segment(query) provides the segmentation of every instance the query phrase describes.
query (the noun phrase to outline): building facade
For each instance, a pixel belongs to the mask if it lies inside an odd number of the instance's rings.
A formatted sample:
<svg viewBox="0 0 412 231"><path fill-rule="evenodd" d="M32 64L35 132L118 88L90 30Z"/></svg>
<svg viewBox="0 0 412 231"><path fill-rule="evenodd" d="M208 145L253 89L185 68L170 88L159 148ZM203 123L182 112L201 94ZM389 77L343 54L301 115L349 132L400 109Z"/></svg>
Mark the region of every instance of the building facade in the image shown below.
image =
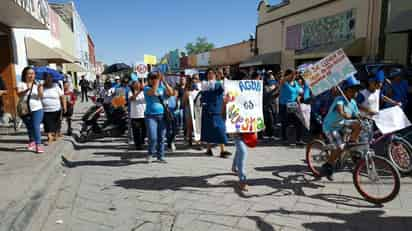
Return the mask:
<svg viewBox="0 0 412 231"><path fill-rule="evenodd" d="M260 1L258 8L259 17L256 29L256 46L259 55L270 54L275 54L272 59L280 65L283 69L296 67L299 64L307 62L313 62L322 58L336 49L343 48L353 62L358 62L377 59L379 49L379 43L381 8L382 1L380 0L302 0L284 0L280 3L275 5L269 5L267 1Z"/></svg>
<svg viewBox="0 0 412 231"><path fill-rule="evenodd" d="M385 31L384 54L385 60L388 60L411 67L412 65L412 1L398 0L387 0L386 8L387 12L386 17L387 20L384 23L385 27Z"/></svg>
<svg viewBox="0 0 412 231"><path fill-rule="evenodd" d="M233 44L219 48L214 49L210 51L210 65L214 67L231 66L238 66L239 64L252 57L253 54L251 50L251 44L249 41L245 41L239 43Z"/></svg>
<svg viewBox="0 0 412 231"><path fill-rule="evenodd" d="M88 37L89 58L90 71L91 71L94 76L96 73L96 64L95 49L95 45L90 35L86 36Z"/></svg>

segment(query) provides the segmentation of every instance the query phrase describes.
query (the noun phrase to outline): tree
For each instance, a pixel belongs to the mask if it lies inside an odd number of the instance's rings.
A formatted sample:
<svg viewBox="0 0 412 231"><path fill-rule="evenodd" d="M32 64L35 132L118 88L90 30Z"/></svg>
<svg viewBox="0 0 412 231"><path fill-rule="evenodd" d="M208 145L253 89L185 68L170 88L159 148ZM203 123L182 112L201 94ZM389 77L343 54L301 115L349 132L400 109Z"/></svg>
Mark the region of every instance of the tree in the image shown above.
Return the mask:
<svg viewBox="0 0 412 231"><path fill-rule="evenodd" d="M208 42L206 37L198 37L194 43L188 43L185 48L188 55L197 54L210 51L211 50L214 48L214 44Z"/></svg>

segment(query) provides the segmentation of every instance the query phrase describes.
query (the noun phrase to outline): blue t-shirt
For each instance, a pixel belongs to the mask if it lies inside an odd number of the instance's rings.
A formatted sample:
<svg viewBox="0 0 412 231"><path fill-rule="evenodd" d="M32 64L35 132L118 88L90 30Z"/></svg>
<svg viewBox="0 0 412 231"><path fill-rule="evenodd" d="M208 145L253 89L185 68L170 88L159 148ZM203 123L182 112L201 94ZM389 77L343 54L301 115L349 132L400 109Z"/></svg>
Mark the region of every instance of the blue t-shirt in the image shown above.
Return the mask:
<svg viewBox="0 0 412 231"><path fill-rule="evenodd" d="M323 125L323 129L324 133L329 133L333 131L338 131L342 129L344 124L343 123L345 119L338 113L337 108L338 105L342 105L344 108L344 112L351 115L353 118L357 117L360 113L356 102L353 98L348 103L343 96L338 96L340 97L336 97L330 108L328 113L324 120Z"/></svg>
<svg viewBox="0 0 412 231"><path fill-rule="evenodd" d="M148 95L148 91L152 89L152 87L148 85L144 87L144 94L146 102L146 106L145 115L160 115L164 114L164 110L163 106L160 101L159 96L163 99L165 95L165 88L161 83L158 88L156 92L156 95L150 96Z"/></svg>
<svg viewBox="0 0 412 231"><path fill-rule="evenodd" d="M294 85L292 85L288 82L286 82L281 86L279 99L279 103L284 105L289 103L296 102L297 98L299 95L303 90L302 89L297 82L298 81L293 81Z"/></svg>

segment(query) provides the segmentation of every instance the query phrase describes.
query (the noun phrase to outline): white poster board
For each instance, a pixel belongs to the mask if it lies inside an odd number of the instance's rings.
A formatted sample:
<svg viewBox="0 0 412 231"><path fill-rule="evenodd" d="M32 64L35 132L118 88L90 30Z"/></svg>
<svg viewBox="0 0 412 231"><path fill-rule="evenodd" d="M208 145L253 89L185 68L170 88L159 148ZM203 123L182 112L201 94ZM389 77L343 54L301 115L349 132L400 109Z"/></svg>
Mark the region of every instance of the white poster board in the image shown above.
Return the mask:
<svg viewBox="0 0 412 231"><path fill-rule="evenodd" d="M342 49L339 49L324 58L318 62L314 64L308 66L305 70L303 76L311 88L313 95L316 96L330 89L349 77L352 73L353 74L357 72L355 68L350 61Z"/></svg>
<svg viewBox="0 0 412 231"><path fill-rule="evenodd" d="M135 70L136 75L137 73L138 78L142 79L147 78L148 72L148 66L146 64L142 63L138 63L137 65L136 63Z"/></svg>
<svg viewBox="0 0 412 231"><path fill-rule="evenodd" d="M226 125L227 133L249 133L262 131L264 129L263 108L263 81L257 80L244 80L238 81L226 80L224 84L225 92L225 96L229 99L226 108Z"/></svg>
<svg viewBox="0 0 412 231"><path fill-rule="evenodd" d="M194 141L198 142L201 138L201 119L202 109L199 95L200 91L195 90L194 89L189 96L189 103L191 115L193 129L193 133Z"/></svg>
<svg viewBox="0 0 412 231"><path fill-rule="evenodd" d="M396 107L391 107L380 111L377 115L373 116L373 120L375 121L377 127L378 127L382 134L387 134L395 132L403 129L407 127L411 126L411 124L401 108L398 106L394 106Z"/></svg>

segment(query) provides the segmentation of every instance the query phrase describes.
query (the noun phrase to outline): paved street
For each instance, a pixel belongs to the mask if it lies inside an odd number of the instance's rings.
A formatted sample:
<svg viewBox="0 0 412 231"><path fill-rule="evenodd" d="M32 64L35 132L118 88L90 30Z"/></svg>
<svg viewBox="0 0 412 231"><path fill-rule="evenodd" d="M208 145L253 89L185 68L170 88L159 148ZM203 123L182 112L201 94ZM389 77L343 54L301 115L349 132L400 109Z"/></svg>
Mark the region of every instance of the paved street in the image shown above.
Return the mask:
<svg viewBox="0 0 412 231"><path fill-rule="evenodd" d="M208 157L197 151L184 149L179 141L178 151L167 155L168 164L155 163L147 164L144 159L144 152L128 151L124 140L109 138L85 144L78 144L68 139L60 144L62 148L58 148L41 157L25 153L24 166L28 167L40 158L49 158L52 154L56 160L50 163L60 167L50 172L50 177L38 179L47 183L29 215L23 217L19 213L18 220L26 219L27 224L14 221L15 225L22 224L28 230L56 231L65 230L81 231L86 230L124 230L128 231L147 230L390 230L410 230L412 226L412 178L403 178L400 197L382 207L378 207L363 200L353 186L351 174L339 173L334 182L316 181L310 176L303 161L304 150L293 147L277 147L264 144L250 151L248 163L249 192L243 193L237 190L236 185L237 177L230 173L232 159L225 159ZM20 171L21 175L9 176L21 187L27 177L36 183L36 177L24 175L25 171ZM2 191L2 198L17 197L14 193L21 193L17 187L3 185L11 190ZM60 154L64 154L70 162L63 166L57 163ZM0 167L4 174L12 170L6 171L7 160L3 160ZM63 150L65 146L70 146L71 151ZM233 151L233 145L228 148ZM29 214L23 209L23 214Z"/></svg>

